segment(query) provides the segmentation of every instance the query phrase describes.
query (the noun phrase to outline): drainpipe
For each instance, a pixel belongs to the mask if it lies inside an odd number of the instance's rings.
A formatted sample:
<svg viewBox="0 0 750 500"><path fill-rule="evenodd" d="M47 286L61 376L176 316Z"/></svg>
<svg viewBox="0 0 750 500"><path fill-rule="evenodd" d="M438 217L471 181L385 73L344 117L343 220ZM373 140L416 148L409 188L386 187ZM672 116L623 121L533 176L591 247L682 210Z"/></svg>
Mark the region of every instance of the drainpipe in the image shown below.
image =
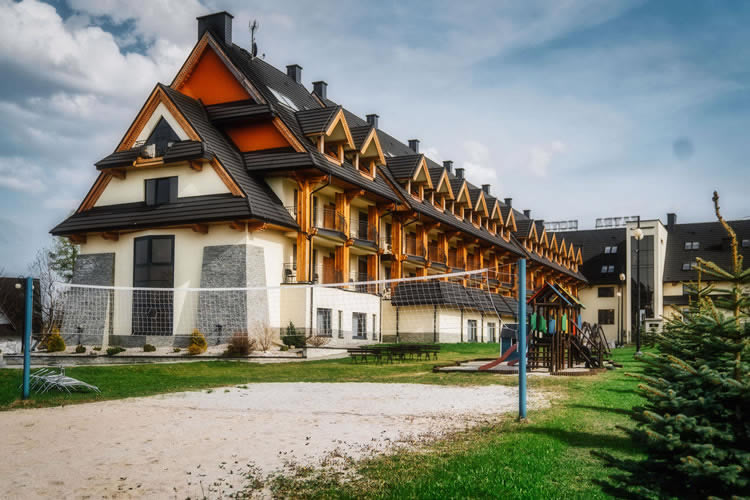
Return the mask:
<svg viewBox="0 0 750 500"><path fill-rule="evenodd" d="M313 205L313 195L331 184L331 174L329 174L325 184L311 192L309 198L309 208L310 206L309 214L310 220L309 222L312 229L314 222L312 219L313 215L312 207ZM314 237L309 231L306 237L310 242L309 269L309 280L312 285L313 269L313 245L314 247L313 239ZM314 290L312 286L310 289L310 335L312 335L313 329Z"/></svg>

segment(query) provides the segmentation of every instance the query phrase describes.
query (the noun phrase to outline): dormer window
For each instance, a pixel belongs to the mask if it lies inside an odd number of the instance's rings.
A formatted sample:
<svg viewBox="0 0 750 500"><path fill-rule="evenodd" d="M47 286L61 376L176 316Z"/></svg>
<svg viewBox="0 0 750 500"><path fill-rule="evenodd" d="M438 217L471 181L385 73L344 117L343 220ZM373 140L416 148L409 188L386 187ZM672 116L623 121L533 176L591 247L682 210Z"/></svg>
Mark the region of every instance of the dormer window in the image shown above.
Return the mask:
<svg viewBox="0 0 750 500"><path fill-rule="evenodd" d="M152 179L145 180L145 201L147 206L157 206L170 203L177 201L178 176L170 177Z"/></svg>
<svg viewBox="0 0 750 500"><path fill-rule="evenodd" d="M741 243L741 247L744 248L750 248L750 239L743 239Z"/></svg>
<svg viewBox="0 0 750 500"><path fill-rule="evenodd" d="M604 253L607 254L616 254L617 252L617 246L606 246L604 249Z"/></svg>
<svg viewBox="0 0 750 500"><path fill-rule="evenodd" d="M687 250L699 250L700 248L700 242L696 241L686 241L684 245L684 249Z"/></svg>
<svg viewBox="0 0 750 500"><path fill-rule="evenodd" d="M682 268L683 271L689 271L693 270L696 265L696 263L694 262L689 262L687 263L683 263Z"/></svg>

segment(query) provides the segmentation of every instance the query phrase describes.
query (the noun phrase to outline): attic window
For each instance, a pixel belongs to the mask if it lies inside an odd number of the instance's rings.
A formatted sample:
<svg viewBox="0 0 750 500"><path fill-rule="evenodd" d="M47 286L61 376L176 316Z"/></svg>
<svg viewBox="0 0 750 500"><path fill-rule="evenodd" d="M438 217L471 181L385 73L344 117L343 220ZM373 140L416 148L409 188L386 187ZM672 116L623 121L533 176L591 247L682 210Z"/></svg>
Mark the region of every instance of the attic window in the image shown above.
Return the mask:
<svg viewBox="0 0 750 500"><path fill-rule="evenodd" d="M750 248L750 239L743 239L741 243L741 247L744 248Z"/></svg>
<svg viewBox="0 0 750 500"><path fill-rule="evenodd" d="M607 254L616 254L617 252L617 246L606 246L604 250L604 253Z"/></svg>
<svg viewBox="0 0 750 500"><path fill-rule="evenodd" d="M147 206L157 206L170 203L174 203L177 199L178 177L170 177L151 179L145 180L145 201Z"/></svg>
<svg viewBox="0 0 750 500"><path fill-rule="evenodd" d="M684 249L687 250L699 250L701 244L697 241L686 241L684 245Z"/></svg>
<svg viewBox="0 0 750 500"><path fill-rule="evenodd" d="M615 272L615 266L613 265L603 265L601 269L601 272L602 274L613 273Z"/></svg>
<svg viewBox="0 0 750 500"><path fill-rule="evenodd" d="M295 111L299 111L298 107L290 98L274 89L269 87L269 89L279 102L281 104Z"/></svg>
<svg viewBox="0 0 750 500"><path fill-rule="evenodd" d="M692 270L695 267L696 263L694 262L690 262L692 263L683 263L682 266L682 270L684 271L688 271Z"/></svg>

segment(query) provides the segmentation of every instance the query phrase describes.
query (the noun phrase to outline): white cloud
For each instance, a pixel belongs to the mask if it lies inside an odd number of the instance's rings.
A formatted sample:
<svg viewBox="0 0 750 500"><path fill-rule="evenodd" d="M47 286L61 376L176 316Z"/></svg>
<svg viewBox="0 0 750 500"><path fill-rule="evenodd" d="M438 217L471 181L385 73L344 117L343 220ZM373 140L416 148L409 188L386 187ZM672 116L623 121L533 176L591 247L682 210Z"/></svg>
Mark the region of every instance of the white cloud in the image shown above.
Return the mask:
<svg viewBox="0 0 750 500"><path fill-rule="evenodd" d="M19 157L0 157L0 188L4 188L16 191L34 194L38 194L45 191L46 187L42 180L45 176L43 170L37 166L29 163L26 159Z"/></svg>
<svg viewBox="0 0 750 500"><path fill-rule="evenodd" d="M111 34L95 26L84 26L80 23L66 24L52 6L35 0L24 0L18 3L7 0L0 0L0 19L4 19L4 26L0 33L0 61L29 74L37 82L45 82L53 86L61 86L75 92L84 93L92 92L117 98L137 96L141 97L159 81L172 76L178 68L173 64L175 47L172 43L154 44L148 56L134 52L122 52Z"/></svg>
<svg viewBox="0 0 750 500"><path fill-rule="evenodd" d="M484 144L475 140L468 140L463 142L463 148L466 154L466 160L462 161L461 165L465 170L465 176L471 183L476 185L496 183L498 179L496 169L493 164L491 157L489 148Z"/></svg>
<svg viewBox="0 0 750 500"><path fill-rule="evenodd" d="M566 146L562 141L556 140L546 144L536 145L531 148L529 152L529 156L527 164L528 171L533 175L537 177L547 177L549 167L555 157L560 154L566 152Z"/></svg>

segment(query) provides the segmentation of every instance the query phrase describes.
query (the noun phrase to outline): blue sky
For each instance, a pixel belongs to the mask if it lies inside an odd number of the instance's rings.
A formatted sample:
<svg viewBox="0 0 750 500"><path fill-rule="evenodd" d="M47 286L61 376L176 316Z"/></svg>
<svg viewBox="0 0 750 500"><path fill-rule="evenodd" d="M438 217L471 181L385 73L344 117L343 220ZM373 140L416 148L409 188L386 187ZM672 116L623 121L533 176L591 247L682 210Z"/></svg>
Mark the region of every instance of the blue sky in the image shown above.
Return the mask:
<svg viewBox="0 0 750 500"><path fill-rule="evenodd" d="M330 97L360 114L379 113L381 127L403 140L420 138L422 150L437 161L451 159L475 184L490 183L494 195L513 198L515 208L532 210L532 217L548 220L578 219L581 227L592 227L595 217L634 215L665 218L667 211L678 212L678 222L712 220L711 192L719 190L725 217L750 217L749 175L750 129L750 3L742 1L595 1L361 2L319 0L313 10L308 3L287 1L109 0L0 1L0 73L0 243L0 268L11 274L24 271L35 251L50 242L47 231L75 208L95 178L94 162L112 151L157 80L168 84L196 41L196 16L221 9L234 13L234 42L248 46L247 21L259 20L258 46L269 62L281 68L294 62L303 66L303 83L326 79Z"/></svg>

